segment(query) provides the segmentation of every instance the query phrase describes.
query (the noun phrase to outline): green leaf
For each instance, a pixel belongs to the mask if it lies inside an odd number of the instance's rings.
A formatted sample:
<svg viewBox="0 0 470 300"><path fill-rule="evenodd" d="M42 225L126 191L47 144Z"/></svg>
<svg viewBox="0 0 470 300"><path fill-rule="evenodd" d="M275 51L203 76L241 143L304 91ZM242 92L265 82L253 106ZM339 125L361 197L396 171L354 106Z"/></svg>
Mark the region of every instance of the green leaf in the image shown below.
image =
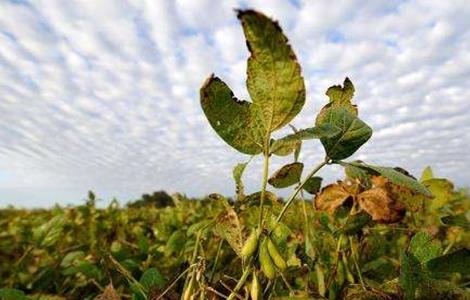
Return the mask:
<svg viewBox="0 0 470 300"><path fill-rule="evenodd" d="M352 99L354 95L355 89L350 79L346 77L343 84L343 87L339 85L336 85L329 87L325 94L330 98L330 103L325 106L325 108L336 107L342 107L344 108L356 116L357 116L357 110L356 105L352 104Z"/></svg>
<svg viewBox="0 0 470 300"><path fill-rule="evenodd" d="M347 158L356 152L364 143L368 141L372 134L372 130L369 126L343 107L332 107L321 111L316 120L316 125L321 126L328 123L340 129L340 132L332 137L325 138L321 138L321 141L329 158L337 160Z"/></svg>
<svg viewBox="0 0 470 300"><path fill-rule="evenodd" d="M425 232L417 232L413 237L410 243L409 247L409 251L418 259L421 264L424 264L430 260L438 256L442 253L442 249L440 243L436 240L429 234Z"/></svg>
<svg viewBox="0 0 470 300"><path fill-rule="evenodd" d="M384 167L378 166L362 163L355 162L351 162L344 165L350 165L374 172L379 174L389 179L393 183L400 186L407 188L417 193L422 194L428 197L432 196L431 192L422 184L417 181L411 177L404 174L392 168L388 167Z"/></svg>
<svg viewBox="0 0 470 300"><path fill-rule="evenodd" d="M456 226L468 229L470 229L470 223L466 217L465 213L460 213L462 214L452 215L446 216L441 218L442 223L448 226Z"/></svg>
<svg viewBox="0 0 470 300"><path fill-rule="evenodd" d="M236 186L236 190L237 198L240 202L245 197L244 192L244 186L242 180L242 176L245 169L248 164L248 162L244 163L240 163L235 166L233 170L233 176Z"/></svg>
<svg viewBox="0 0 470 300"><path fill-rule="evenodd" d="M261 13L251 10L239 10L237 17L241 22L250 54L247 69L247 87L254 104L260 107L266 130L271 132L282 127L290 122L300 111L304 105L306 92L300 66L294 53L279 25Z"/></svg>
<svg viewBox="0 0 470 300"><path fill-rule="evenodd" d="M59 215L54 217L47 222L38 227L33 230L33 238L37 244L41 247L49 247L53 245L60 239L65 223L65 219L63 215Z"/></svg>
<svg viewBox="0 0 470 300"><path fill-rule="evenodd" d="M313 176L306 181L303 187L304 190L311 194L316 194L321 188L322 181L323 179L321 177Z"/></svg>
<svg viewBox="0 0 470 300"><path fill-rule="evenodd" d="M25 295L23 291L15 289L7 288L1 288L0 291L0 300L28 300L29 298Z"/></svg>
<svg viewBox="0 0 470 300"><path fill-rule="evenodd" d="M367 225L372 219L372 217L367 213L363 212L349 217L345 225L336 232L336 234L354 235L361 231L363 227Z"/></svg>
<svg viewBox="0 0 470 300"><path fill-rule="evenodd" d="M148 268L142 275L139 282L145 288L147 292L152 290L153 289L159 289L164 287L166 282L165 279L159 271L155 268Z"/></svg>
<svg viewBox="0 0 470 300"><path fill-rule="evenodd" d="M265 130L263 127L263 122L259 118L259 113L253 104L249 102L236 99L228 86L220 79L211 75L205 82L200 91L201 106L211 126L225 142L240 152L247 154L257 154L263 152L263 143Z"/></svg>
<svg viewBox="0 0 470 300"><path fill-rule="evenodd" d="M414 300L415 298L416 289L418 285L422 280L421 273L421 266L417 258L412 255L413 254L408 255L403 251L400 256L400 270L399 283L404 292L404 300Z"/></svg>
<svg viewBox="0 0 470 300"><path fill-rule="evenodd" d="M420 181L421 182L431 179L434 177L433 172L430 166L427 166L423 171L421 176Z"/></svg>
<svg viewBox="0 0 470 300"><path fill-rule="evenodd" d="M432 259L427 262L427 267L431 272L436 273L460 273L466 275L470 274L470 249L461 249L449 254L448 254Z"/></svg>
<svg viewBox="0 0 470 300"><path fill-rule="evenodd" d="M272 186L276 188L285 188L290 186L298 182L299 182L303 169L304 164L297 162L285 165L278 170L269 178L268 183Z"/></svg>
<svg viewBox="0 0 470 300"><path fill-rule="evenodd" d="M329 123L325 123L318 126L298 130L293 134L288 135L277 141L290 141L307 140L311 139L330 138L335 136L341 132L341 128Z"/></svg>

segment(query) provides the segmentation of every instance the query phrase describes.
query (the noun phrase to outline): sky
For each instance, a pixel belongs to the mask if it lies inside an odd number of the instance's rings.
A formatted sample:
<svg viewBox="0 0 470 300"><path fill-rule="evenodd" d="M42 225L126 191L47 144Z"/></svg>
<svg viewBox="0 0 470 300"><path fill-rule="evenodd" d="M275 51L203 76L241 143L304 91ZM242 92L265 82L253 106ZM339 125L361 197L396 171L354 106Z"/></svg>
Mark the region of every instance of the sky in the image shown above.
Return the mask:
<svg viewBox="0 0 470 300"><path fill-rule="evenodd" d="M470 83L470 2L465 0L435 1L336 1L332 0L300 1L212 1L208 0L146 1L40 1L2 0L0 4L0 206L43 207L82 203L89 189L93 189L104 204L114 197L124 202L138 197L144 193L162 189L199 197L213 192L234 195L234 184L231 177L233 165L249 159L224 143L211 128L200 107L199 88L211 72L221 77L240 99L249 99L245 84L247 51L242 30L234 12L234 8L254 8L278 20L298 57L306 83L307 98L304 109L291 123L300 128L312 126L317 112L328 101L324 93L329 86L341 83L347 75L357 87L354 101L359 107L360 117L374 129L372 139L351 158L388 166L402 166L418 177L424 167L431 164L437 176L450 178L458 186L470 186ZM307 171L323 158L323 148L317 140L304 143L301 159ZM262 161L259 156L251 162L244 177L247 193L260 190ZM343 177L342 169L332 166L319 173L328 182ZM274 157L271 172L292 159ZM280 130L275 137L287 132Z"/></svg>

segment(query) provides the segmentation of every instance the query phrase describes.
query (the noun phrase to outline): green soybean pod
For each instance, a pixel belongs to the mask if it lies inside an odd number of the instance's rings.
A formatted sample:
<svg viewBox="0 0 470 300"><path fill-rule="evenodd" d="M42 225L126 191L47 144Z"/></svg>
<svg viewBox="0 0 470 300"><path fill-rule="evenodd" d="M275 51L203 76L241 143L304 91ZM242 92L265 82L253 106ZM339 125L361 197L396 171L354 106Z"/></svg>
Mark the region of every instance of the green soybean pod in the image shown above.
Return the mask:
<svg viewBox="0 0 470 300"><path fill-rule="evenodd" d="M252 281L250 291L250 295L252 300L258 300L260 299L259 294L260 296L260 285L255 271L253 271L252 276Z"/></svg>
<svg viewBox="0 0 470 300"><path fill-rule="evenodd" d="M269 237L267 239L267 244L269 255L270 255L272 260L277 267L281 270L285 270L287 267L286 261L284 259L279 252L278 248L277 247Z"/></svg>
<svg viewBox="0 0 470 300"><path fill-rule="evenodd" d="M345 255L344 256L343 254L342 259L344 266L344 271L346 275L346 278L349 283L354 284L355 282L354 276L353 275L350 270L347 259Z"/></svg>
<svg viewBox="0 0 470 300"><path fill-rule="evenodd" d="M345 281L345 277L344 266L343 262L340 260L339 259L338 263L336 275L336 280L339 286L342 286Z"/></svg>
<svg viewBox="0 0 470 300"><path fill-rule="evenodd" d="M261 269L266 277L271 280L275 278L275 269L274 264L269 253L266 239L264 239L260 247L259 260L261 268Z"/></svg>
<svg viewBox="0 0 470 300"><path fill-rule="evenodd" d="M256 231L253 231L247 239L243 246L241 250L241 253L242 257L247 258L251 257L255 252L257 248L258 244L258 235Z"/></svg>

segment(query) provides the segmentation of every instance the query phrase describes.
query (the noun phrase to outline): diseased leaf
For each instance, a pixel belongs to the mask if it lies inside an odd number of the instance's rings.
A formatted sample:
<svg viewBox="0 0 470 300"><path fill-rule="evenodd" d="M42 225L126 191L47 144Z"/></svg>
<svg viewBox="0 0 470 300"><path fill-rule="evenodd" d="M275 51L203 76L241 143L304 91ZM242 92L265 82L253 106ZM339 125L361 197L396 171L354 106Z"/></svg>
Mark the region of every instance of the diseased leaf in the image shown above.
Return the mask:
<svg viewBox="0 0 470 300"><path fill-rule="evenodd" d="M282 127L290 122L301 110L305 101L305 88L300 66L293 51L279 25L261 13L251 10L240 10L237 15L242 25L250 55L247 68L247 87L254 104L261 108L261 113L266 129L271 132Z"/></svg>
<svg viewBox="0 0 470 300"><path fill-rule="evenodd" d="M470 249L461 249L454 252L432 259L427 262L427 267L431 272L436 273L460 273L466 275L470 274Z"/></svg>
<svg viewBox="0 0 470 300"><path fill-rule="evenodd" d="M385 223L394 223L400 221L404 216L406 211L402 204L398 202L394 199L390 197L386 190L381 188L376 187L368 190L359 194L357 198L359 204L361 208L371 215L373 220L378 222Z"/></svg>
<svg viewBox="0 0 470 300"><path fill-rule="evenodd" d="M304 190L311 194L316 194L321 188L322 181L323 179L321 177L313 176L306 181L303 187Z"/></svg>
<svg viewBox="0 0 470 300"><path fill-rule="evenodd" d="M354 115L354 114L342 107L332 107L322 111L317 117L316 122L316 126L321 126L324 124L328 123L339 128L340 132L333 137L323 138L320 139L325 149L327 156L332 159L337 160L343 159L348 157L355 153L365 142L367 142L372 135L372 130L369 126Z"/></svg>
<svg viewBox="0 0 470 300"><path fill-rule="evenodd" d="M342 185L338 184L330 184L323 188L320 193L316 196L314 204L316 209L321 210L327 211L329 214L333 214L337 208L341 206L351 195Z"/></svg>
<svg viewBox="0 0 470 300"><path fill-rule="evenodd" d="M442 251L441 245L438 241L433 239L431 235L425 232L417 232L413 237L410 243L409 248L409 252L413 254L417 258L421 264L424 264L431 259L436 257L440 255Z"/></svg>
<svg viewBox="0 0 470 300"><path fill-rule="evenodd" d="M337 85L332 86L327 89L326 94L330 98L330 103L325 108L334 107L341 107L345 108L352 113L357 116L357 106L352 103L352 99L354 95L355 89L350 79L346 77L343 83L343 86Z"/></svg>
<svg viewBox="0 0 470 300"><path fill-rule="evenodd" d="M448 226L456 226L461 227L466 229L470 229L470 223L466 217L465 213L460 213L462 214L452 215L446 216L441 218L442 223Z"/></svg>
<svg viewBox="0 0 470 300"><path fill-rule="evenodd" d="M263 143L265 131L262 120L259 119L259 113L252 103L236 99L228 86L220 79L211 75L202 86L200 93L201 106L211 126L225 142L240 152L247 154L257 154L263 152Z"/></svg>
<svg viewBox="0 0 470 300"><path fill-rule="evenodd" d="M420 183L414 179L392 168L386 167L382 167L363 163L353 162L345 163L351 165L371 171L375 172L389 179L393 183L400 186L407 188L413 191L424 195L428 197L432 196L431 192L424 186Z"/></svg>
<svg viewBox="0 0 470 300"><path fill-rule="evenodd" d="M381 176L371 176L371 182L374 187L378 187L382 188L386 190L390 197L402 203L408 211L417 211L423 208L424 201L427 200L425 196L409 189L405 187L392 183L388 178Z"/></svg>
<svg viewBox="0 0 470 300"><path fill-rule="evenodd" d="M434 178L433 172L431 167L429 166L427 166L423 171L421 176L420 181L421 182Z"/></svg>
<svg viewBox="0 0 470 300"><path fill-rule="evenodd" d="M303 163L295 162L290 164L285 165L278 170L269 178L268 183L272 186L276 188L285 188L290 186L298 182L299 182L303 169Z"/></svg>
<svg viewBox="0 0 470 300"><path fill-rule="evenodd" d="M261 192L256 192L249 195L245 198L244 202L250 205L251 206L258 206L260 202L261 194ZM275 203L278 203L279 201L276 195L270 191L266 191L265 194L264 204L267 205Z"/></svg>
<svg viewBox="0 0 470 300"><path fill-rule="evenodd" d="M302 142L299 140L288 140L280 139L278 140L274 140L270 148L270 152L278 156L286 156L290 154L296 150Z"/></svg>
<svg viewBox="0 0 470 300"><path fill-rule="evenodd" d="M243 243L242 236L242 232L240 222L238 216L233 208L227 206L227 210L219 215L214 228L214 232L218 235L225 239L236 253L237 255L241 257L241 250Z"/></svg>
<svg viewBox="0 0 470 300"><path fill-rule="evenodd" d="M248 162L246 163L240 163L235 166L233 170L233 177L235 182L236 188L237 199L238 201L242 201L245 197L244 192L244 186L242 180L242 176L245 169L248 164Z"/></svg>

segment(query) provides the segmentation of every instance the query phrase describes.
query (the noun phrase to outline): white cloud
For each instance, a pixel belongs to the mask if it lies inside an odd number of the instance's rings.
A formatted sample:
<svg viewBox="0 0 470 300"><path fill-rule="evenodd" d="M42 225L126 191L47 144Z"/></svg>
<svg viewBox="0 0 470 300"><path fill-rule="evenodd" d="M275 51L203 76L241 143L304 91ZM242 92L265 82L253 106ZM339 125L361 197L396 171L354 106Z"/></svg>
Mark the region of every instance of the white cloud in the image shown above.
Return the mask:
<svg viewBox="0 0 470 300"><path fill-rule="evenodd" d="M233 150L217 137L206 120L199 105L198 90L204 79L213 72L226 81L240 98L249 98L245 86L247 49L233 8L248 7L260 9L280 22L301 62L308 90L308 103L293 123L299 127L311 126L316 113L326 100L324 94L328 86L342 82L345 76L350 76L357 88L355 100L359 106L361 117L375 129L374 137L354 157L384 164L404 166L416 174L427 164L434 165L439 175L450 177L460 185L468 185L470 153L467 149L470 139L470 102L466 93L470 71L470 5L465 1L376 1L367 3L355 1L222 1L134 1L80 1L0 2L0 204L43 205L57 201L67 203L81 199L90 187L106 198L116 196L125 200L156 189L185 192L197 196L212 192L233 193L231 170L234 163L248 159ZM322 157L322 148L317 140L305 144L303 158L309 167ZM259 185L261 160L255 158L246 177L248 190L255 191ZM339 167L322 173L329 181L342 176ZM288 159L277 159L272 166L273 171Z"/></svg>

